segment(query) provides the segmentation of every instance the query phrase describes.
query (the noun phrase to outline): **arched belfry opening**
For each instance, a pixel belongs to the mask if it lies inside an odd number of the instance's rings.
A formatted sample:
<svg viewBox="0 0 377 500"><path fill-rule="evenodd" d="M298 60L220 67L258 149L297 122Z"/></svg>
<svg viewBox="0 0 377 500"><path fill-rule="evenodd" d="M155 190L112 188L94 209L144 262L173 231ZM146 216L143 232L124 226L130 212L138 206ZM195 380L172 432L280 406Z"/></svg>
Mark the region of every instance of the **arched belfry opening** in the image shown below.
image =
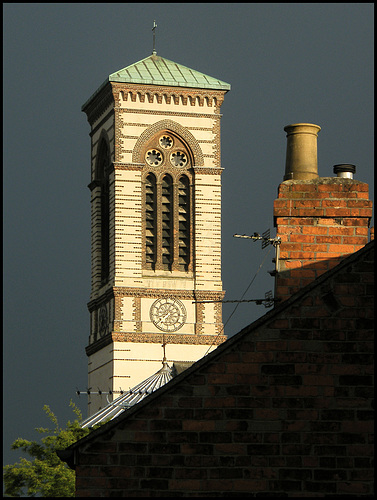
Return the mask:
<svg viewBox="0 0 377 500"><path fill-rule="evenodd" d="M99 198L100 202L100 230L99 234L100 242L100 263L101 271L100 269L101 283L102 285L108 282L110 269L110 173L111 165L109 145L105 137L102 137L99 143L96 168L96 179L100 189L100 194Z"/></svg>
<svg viewBox="0 0 377 500"><path fill-rule="evenodd" d="M156 271L161 270L188 272L193 272L193 238L194 208L193 199L194 183L193 156L189 147L180 137L169 130L164 130L159 132L146 143L143 149L144 162L143 183L143 268Z"/></svg>

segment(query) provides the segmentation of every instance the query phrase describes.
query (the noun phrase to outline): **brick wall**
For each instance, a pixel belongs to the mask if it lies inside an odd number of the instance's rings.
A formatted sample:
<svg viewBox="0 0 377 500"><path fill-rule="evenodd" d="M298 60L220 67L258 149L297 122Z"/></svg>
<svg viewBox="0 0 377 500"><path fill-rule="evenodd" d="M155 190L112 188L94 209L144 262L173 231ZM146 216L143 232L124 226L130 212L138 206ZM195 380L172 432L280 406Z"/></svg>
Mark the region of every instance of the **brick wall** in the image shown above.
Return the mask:
<svg viewBox="0 0 377 500"><path fill-rule="evenodd" d="M368 229L372 213L372 202L368 198L368 184L352 179L334 177L336 178L320 178L306 181L296 180L283 181L278 188L278 197L274 203L274 223L277 229L277 234L281 239L278 273L276 279L275 298L284 300L329 269L335 266L346 256L362 248L368 241Z"/></svg>
<svg viewBox="0 0 377 500"><path fill-rule="evenodd" d="M266 496L270 497L351 496L372 496L373 490L373 368L374 241L361 250L250 325L139 404L69 448L75 452L77 496Z"/></svg>

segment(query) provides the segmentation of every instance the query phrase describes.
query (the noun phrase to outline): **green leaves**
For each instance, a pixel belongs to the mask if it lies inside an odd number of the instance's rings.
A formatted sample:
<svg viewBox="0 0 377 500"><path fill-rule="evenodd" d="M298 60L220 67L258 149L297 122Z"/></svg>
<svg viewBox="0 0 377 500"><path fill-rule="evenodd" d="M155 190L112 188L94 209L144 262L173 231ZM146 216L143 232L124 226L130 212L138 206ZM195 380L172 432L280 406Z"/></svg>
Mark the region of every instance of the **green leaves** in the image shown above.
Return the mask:
<svg viewBox="0 0 377 500"><path fill-rule="evenodd" d="M31 457L31 461L20 457L20 461L12 465L3 466L4 472L5 495L17 497L22 496L33 497L37 495L45 497L67 497L75 495L75 472L68 467L66 463L61 461L55 451L66 448L89 433L89 429L81 429L82 413L71 400L70 406L77 418L72 422L68 421L65 428L60 427L57 418L48 405L44 405L43 409L53 425L54 429L40 428L36 429L40 434L48 434L41 439L41 443L21 438L16 439L10 447L14 450L21 450Z"/></svg>

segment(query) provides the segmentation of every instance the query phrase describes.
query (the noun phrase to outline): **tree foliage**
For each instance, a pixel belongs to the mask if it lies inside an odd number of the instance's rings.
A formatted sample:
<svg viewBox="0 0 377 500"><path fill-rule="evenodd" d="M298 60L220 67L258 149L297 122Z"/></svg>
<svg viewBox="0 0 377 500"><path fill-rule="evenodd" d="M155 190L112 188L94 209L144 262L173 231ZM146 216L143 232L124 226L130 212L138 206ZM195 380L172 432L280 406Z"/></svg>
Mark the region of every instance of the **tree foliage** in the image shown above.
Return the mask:
<svg viewBox="0 0 377 500"><path fill-rule="evenodd" d="M21 450L32 458L32 461L22 457L16 464L4 466L5 496L22 496L35 497L36 495L46 497L67 497L75 495L75 472L68 467L58 456L56 452L66 448L89 433L89 429L81 429L82 413L71 400L70 405L77 418L72 422L68 421L65 429L59 426L57 418L47 404L42 408L54 425L54 429L44 428L36 428L37 433L48 434L41 439L41 443L20 438L16 439L10 447L14 450Z"/></svg>

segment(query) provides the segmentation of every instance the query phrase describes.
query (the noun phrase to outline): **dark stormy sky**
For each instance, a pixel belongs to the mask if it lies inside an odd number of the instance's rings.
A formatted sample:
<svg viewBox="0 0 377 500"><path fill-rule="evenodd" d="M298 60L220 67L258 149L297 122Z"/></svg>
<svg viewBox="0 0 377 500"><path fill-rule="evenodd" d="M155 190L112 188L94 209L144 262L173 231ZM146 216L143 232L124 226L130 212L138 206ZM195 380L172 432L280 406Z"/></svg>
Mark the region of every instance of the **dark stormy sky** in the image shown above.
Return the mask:
<svg viewBox="0 0 377 500"><path fill-rule="evenodd" d="M80 107L111 73L149 56L152 51L152 25L157 20L156 47L158 55L230 83L232 87L222 107L222 214L223 282L227 300L240 299L256 274L260 270L244 298L263 298L266 291L273 290L273 280L267 271L273 269L271 247L261 250L261 243L233 238L233 233L274 232L272 214L273 202L284 173L286 142L284 125L307 121L322 126L318 141L319 176L333 176L333 164L349 163L357 165L356 178L370 184L370 197L373 201L373 87L373 4L369 3L57 3L7 3L3 5L4 21L4 183L4 430L5 464L17 461L20 453L8 451L11 443L16 437L35 438L34 428L50 424L41 408L48 403L63 424L74 417L68 405L71 397L86 414L86 397L75 395L76 388L87 389L87 360L85 352L89 332L90 256L90 149L89 126ZM231 336L266 312L264 305L239 304L226 326L226 333ZM223 310L225 323L234 310L235 304L225 304Z"/></svg>

